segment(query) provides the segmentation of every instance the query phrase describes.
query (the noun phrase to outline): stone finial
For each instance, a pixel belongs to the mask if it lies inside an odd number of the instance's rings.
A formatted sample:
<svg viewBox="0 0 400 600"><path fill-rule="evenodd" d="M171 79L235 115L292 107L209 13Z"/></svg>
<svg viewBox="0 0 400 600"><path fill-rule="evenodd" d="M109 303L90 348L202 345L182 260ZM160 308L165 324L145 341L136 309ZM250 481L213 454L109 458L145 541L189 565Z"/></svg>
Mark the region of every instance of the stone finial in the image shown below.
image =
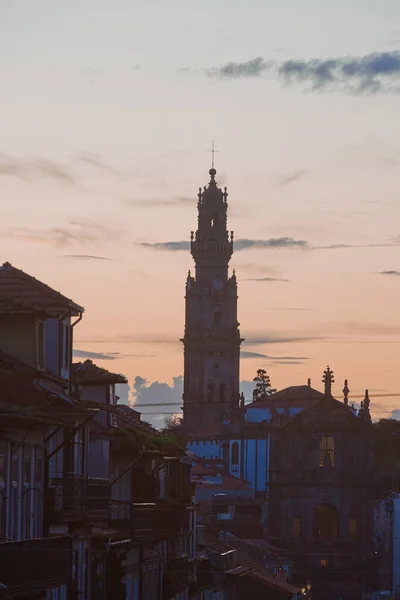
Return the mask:
<svg viewBox="0 0 400 600"><path fill-rule="evenodd" d="M307 381L307 386L310 387L311 387L311 378L308 378Z"/></svg>
<svg viewBox="0 0 400 600"><path fill-rule="evenodd" d="M346 378L344 381L344 387L342 391L343 391L344 398L343 400L345 405L348 405L348 398L350 390L349 391L348 385L348 381Z"/></svg>
<svg viewBox="0 0 400 600"><path fill-rule="evenodd" d="M332 397L332 385L335 381L334 378L334 374L333 372L328 365L323 374L322 382L323 382L325 386L325 391L324 389L325 396L330 397Z"/></svg>

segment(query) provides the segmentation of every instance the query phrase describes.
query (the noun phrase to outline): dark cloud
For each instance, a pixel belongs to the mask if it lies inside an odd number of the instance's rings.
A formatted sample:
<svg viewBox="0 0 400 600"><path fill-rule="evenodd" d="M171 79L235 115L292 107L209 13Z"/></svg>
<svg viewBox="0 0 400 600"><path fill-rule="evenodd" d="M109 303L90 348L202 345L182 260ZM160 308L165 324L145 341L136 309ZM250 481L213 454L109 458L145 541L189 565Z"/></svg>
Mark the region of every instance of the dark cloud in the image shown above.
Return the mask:
<svg viewBox="0 0 400 600"><path fill-rule="evenodd" d="M277 365L299 365L304 364L304 362L300 360L296 361L297 360L288 361L280 360L279 360L272 361L272 364Z"/></svg>
<svg viewBox="0 0 400 600"><path fill-rule="evenodd" d="M393 83L397 84L400 74L400 53L396 51L369 54L362 57L342 57L330 59L298 60L291 60L280 64L278 68L278 74L290 83L297 82L310 82L313 89L320 89L336 87L343 87L347 90L359 93L374 93L384 90L389 91Z"/></svg>
<svg viewBox="0 0 400 600"><path fill-rule="evenodd" d="M285 363L286 361L289 365L292 361L306 361L311 359L308 357L296 357L290 356L286 357L282 356L270 356L266 354L256 352L246 351L241 350L240 354L240 358L245 359L262 358L266 360L276 362L276 361Z"/></svg>
<svg viewBox="0 0 400 600"><path fill-rule="evenodd" d="M265 354L256 352L246 351L241 351L240 354L240 358L243 359L263 358L267 359L269 357Z"/></svg>
<svg viewBox="0 0 400 600"><path fill-rule="evenodd" d="M231 62L227 63L221 67L214 67L206 71L209 76L216 76L222 78L232 78L255 77L259 76L273 63L266 63L262 57L258 57L245 62Z"/></svg>
<svg viewBox="0 0 400 600"><path fill-rule="evenodd" d="M122 233L121 229L100 223L86 221L70 220L63 226L40 229L33 229L25 227L15 227L9 229L1 235L11 238L34 243L45 244L49 244L58 247L67 247L73 245L79 245L83 246L93 243L120 240Z"/></svg>
<svg viewBox="0 0 400 600"><path fill-rule="evenodd" d="M248 337L244 336L245 340L242 344L249 346L258 346L266 344L274 344L295 343L299 342L320 341L325 338L314 336L293 336L282 334L274 334L276 335L257 336L253 336L249 335Z"/></svg>
<svg viewBox="0 0 400 600"><path fill-rule="evenodd" d="M257 277L255 278L250 278L244 279L241 281L260 282L286 282L290 281L288 279L271 277Z"/></svg>
<svg viewBox="0 0 400 600"><path fill-rule="evenodd" d="M262 240L239 239L234 242L235 251L240 251L250 249L258 249L267 248L272 249L289 248L308 249L308 243L304 240L296 240L290 237L281 237ZM158 250L173 251L186 251L190 250L190 241L169 241L167 242L157 242L153 243L147 242L137 243L137 245L147 248Z"/></svg>
<svg viewBox="0 0 400 600"><path fill-rule="evenodd" d="M388 271L383 271L379 272L380 275L393 276L397 277L400 276L400 271L394 270L386 270Z"/></svg>
<svg viewBox="0 0 400 600"><path fill-rule="evenodd" d="M94 352L86 351L78 349L74 349L73 354L74 358L81 358L95 360L115 360L121 357L120 353L116 352Z"/></svg>
<svg viewBox="0 0 400 600"><path fill-rule="evenodd" d="M400 75L400 51L372 53L359 57L351 57L319 58L307 60L294 59L281 62L267 62L261 56L245 62L230 62L220 67L215 67L207 70L206 75L225 79L257 77L267 72L288 84L299 83L311 84L311 90L327 90L342 89L347 92L359 94L371 94L383 91L400 91L398 86Z"/></svg>
<svg viewBox="0 0 400 600"><path fill-rule="evenodd" d="M280 179L279 184L282 186L287 185L294 182L305 176L307 172L306 170L298 170L286 175Z"/></svg>
<svg viewBox="0 0 400 600"><path fill-rule="evenodd" d="M104 162L104 161L99 154L87 152L80 152L73 157L76 162L89 167L102 171L119 178L123 178L123 172L115 168Z"/></svg>
<svg viewBox="0 0 400 600"><path fill-rule="evenodd" d="M354 249L367 248L378 248L391 247L395 247L400 245L400 240L396 238L392 242L384 243L362 244L358 245L348 244L335 244L320 246L315 246L310 249L314 250L330 250L347 249L356 248Z"/></svg>
<svg viewBox="0 0 400 600"><path fill-rule="evenodd" d="M67 254L61 256L64 258L80 260L95 260L110 261L114 260L114 259L107 257L98 256L94 255L79 254Z"/></svg>
<svg viewBox="0 0 400 600"><path fill-rule="evenodd" d="M95 352L82 350L78 349L74 349L73 352L74 357L95 360L115 360L123 358L132 357L138 357L153 358L155 355L143 354L123 354L119 352Z"/></svg>
<svg viewBox="0 0 400 600"><path fill-rule="evenodd" d="M66 166L51 160L35 157L28 158L16 157L11 157L4 154L0 154L0 176L7 176L17 178L27 183L37 180L52 180L64 186L77 187L79 182L76 177Z"/></svg>
<svg viewBox="0 0 400 600"><path fill-rule="evenodd" d="M144 248L152 249L156 250L177 251L190 251L190 241L169 241L167 242L157 242L153 243L147 242L137 243L136 245L140 246Z"/></svg>

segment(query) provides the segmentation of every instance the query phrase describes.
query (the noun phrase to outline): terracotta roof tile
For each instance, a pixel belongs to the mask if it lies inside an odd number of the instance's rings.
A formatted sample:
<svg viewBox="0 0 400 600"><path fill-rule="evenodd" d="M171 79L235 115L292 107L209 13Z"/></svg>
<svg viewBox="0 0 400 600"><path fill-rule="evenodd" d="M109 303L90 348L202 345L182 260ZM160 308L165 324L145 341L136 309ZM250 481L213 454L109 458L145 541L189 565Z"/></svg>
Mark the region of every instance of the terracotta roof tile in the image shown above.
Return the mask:
<svg viewBox="0 0 400 600"><path fill-rule="evenodd" d="M48 312L69 312L75 316L84 311L82 307L78 305L71 300L35 278L5 262L0 268L0 312L4 314Z"/></svg>
<svg viewBox="0 0 400 600"><path fill-rule="evenodd" d="M72 376L73 380L77 385L104 384L110 384L115 383L126 384L127 380L124 375L112 373L105 369L97 366L89 359L83 362L73 363L72 368Z"/></svg>

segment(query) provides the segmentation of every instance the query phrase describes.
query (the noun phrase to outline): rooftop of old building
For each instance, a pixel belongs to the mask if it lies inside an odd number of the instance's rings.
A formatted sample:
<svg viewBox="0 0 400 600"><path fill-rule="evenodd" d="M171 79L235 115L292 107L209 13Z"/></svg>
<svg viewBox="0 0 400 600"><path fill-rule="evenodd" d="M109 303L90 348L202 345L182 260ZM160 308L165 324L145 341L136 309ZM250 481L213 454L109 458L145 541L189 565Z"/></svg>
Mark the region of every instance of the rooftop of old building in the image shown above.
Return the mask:
<svg viewBox="0 0 400 600"><path fill-rule="evenodd" d="M0 312L4 314L43 313L49 312L62 313L68 313L72 316L77 316L85 310L73 301L34 277L13 266L9 262L5 262L0 268Z"/></svg>

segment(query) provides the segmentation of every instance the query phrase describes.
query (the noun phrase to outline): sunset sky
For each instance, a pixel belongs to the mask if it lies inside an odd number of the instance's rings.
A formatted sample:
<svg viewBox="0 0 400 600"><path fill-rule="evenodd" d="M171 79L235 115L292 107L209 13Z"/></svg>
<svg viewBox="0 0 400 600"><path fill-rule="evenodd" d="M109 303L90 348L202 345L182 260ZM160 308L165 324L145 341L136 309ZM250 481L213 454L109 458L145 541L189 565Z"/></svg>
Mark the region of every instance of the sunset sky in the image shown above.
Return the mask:
<svg viewBox="0 0 400 600"><path fill-rule="evenodd" d="M68 0L3 0L0 4L0 203L0 256L85 306L85 317L76 330L76 356L93 358L98 365L127 375L131 389L130 400L140 403L180 402L183 355L179 339L183 333L185 277L193 264L187 245L191 230L196 228L197 188L208 183L211 140L216 139L217 183L229 186L229 228L235 230L236 250L232 260L239 282L239 317L244 343L240 379L250 381L258 368L266 368L275 387L302 384L311 376L313 386L320 389L323 370L328 363L335 373L334 391L339 397L346 377L354 400L369 387L373 416L387 416L400 405L398 366L400 358L400 51L400 3L396 0L338 0L333 4L314 0L147 0ZM157 408L141 408L145 419ZM249 400L251 385L243 384Z"/></svg>

